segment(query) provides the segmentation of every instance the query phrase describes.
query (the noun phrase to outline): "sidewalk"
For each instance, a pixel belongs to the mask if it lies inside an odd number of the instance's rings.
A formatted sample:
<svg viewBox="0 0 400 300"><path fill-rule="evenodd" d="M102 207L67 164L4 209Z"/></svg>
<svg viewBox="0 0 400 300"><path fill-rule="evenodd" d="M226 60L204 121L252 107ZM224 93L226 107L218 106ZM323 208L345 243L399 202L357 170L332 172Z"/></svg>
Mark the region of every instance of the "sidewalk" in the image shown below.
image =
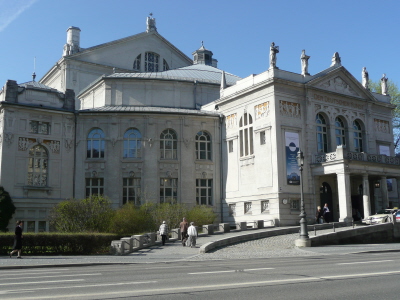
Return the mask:
<svg viewBox="0 0 400 300"><path fill-rule="evenodd" d="M335 254L345 254L361 252L369 252L373 251L382 252L393 251L400 252L400 243L386 244L350 245L339 245L319 247L301 248L294 247L294 240L298 238L298 233L282 235L243 242L241 243L213 250L209 253L199 254L199 248L203 245L207 243L231 236L237 236L255 232L251 230L204 236L200 235L197 240L196 248L183 247L180 241L172 242L168 243L164 246L159 245L144 249L138 251L124 256L104 255L82 256L26 256L22 253L23 259L17 259L15 255L11 259L7 256L0 257L0 269L42 267L40 268L53 267L60 267L107 264L160 263L164 263L178 261L197 261L214 260L237 259L260 258L283 257L316 256ZM283 229L281 226L276 228L258 229L257 232ZM321 230L317 232L318 235L332 230ZM335 230L344 230L350 228L346 227ZM310 237L315 233L310 232Z"/></svg>

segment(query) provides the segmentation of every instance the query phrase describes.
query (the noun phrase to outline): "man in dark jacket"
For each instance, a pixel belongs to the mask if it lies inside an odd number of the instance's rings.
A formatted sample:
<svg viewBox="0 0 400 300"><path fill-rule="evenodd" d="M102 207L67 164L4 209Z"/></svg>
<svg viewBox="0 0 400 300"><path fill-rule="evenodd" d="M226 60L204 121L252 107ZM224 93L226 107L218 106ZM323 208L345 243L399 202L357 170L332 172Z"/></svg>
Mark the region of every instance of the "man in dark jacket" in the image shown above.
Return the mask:
<svg viewBox="0 0 400 300"><path fill-rule="evenodd" d="M182 222L180 224L181 238L182 244L183 246L187 245L185 244L188 236L187 234L188 228L188 222L187 222L185 217L184 217Z"/></svg>

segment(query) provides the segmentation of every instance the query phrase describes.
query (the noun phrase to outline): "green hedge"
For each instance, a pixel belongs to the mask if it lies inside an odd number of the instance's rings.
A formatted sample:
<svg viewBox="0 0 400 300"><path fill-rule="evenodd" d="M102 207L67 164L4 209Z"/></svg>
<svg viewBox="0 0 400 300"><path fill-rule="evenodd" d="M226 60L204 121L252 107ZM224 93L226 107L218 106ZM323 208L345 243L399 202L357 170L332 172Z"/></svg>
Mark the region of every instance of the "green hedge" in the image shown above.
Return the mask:
<svg viewBox="0 0 400 300"><path fill-rule="evenodd" d="M102 254L108 254L112 240L119 240L122 236L115 234L89 233L25 233L23 236L23 242L22 255L79 255ZM12 249L14 241L14 234L10 233L0 234L0 255L7 255Z"/></svg>

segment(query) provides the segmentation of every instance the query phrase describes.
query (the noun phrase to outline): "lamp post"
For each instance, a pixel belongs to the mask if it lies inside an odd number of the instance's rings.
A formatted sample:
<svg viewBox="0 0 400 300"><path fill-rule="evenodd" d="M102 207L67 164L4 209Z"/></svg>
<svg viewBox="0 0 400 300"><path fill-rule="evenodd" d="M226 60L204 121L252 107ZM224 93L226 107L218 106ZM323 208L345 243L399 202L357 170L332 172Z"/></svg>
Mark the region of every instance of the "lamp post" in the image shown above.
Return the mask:
<svg viewBox="0 0 400 300"><path fill-rule="evenodd" d="M299 216L301 218L300 221L300 244L297 246L301 246L305 247L309 246L310 240L309 242L309 237L308 233L306 215L304 202L303 181L302 174L304 162L304 157L303 153L299 148L299 150L296 157L299 168L300 173L301 203L301 212Z"/></svg>

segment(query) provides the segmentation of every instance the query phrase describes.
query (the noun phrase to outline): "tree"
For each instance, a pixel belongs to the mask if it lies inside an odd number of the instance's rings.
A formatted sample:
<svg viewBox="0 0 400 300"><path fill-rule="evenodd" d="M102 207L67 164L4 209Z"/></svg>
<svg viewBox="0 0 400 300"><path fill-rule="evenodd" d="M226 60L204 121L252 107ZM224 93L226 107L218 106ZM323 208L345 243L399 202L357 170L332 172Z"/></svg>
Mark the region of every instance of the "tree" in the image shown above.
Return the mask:
<svg viewBox="0 0 400 300"><path fill-rule="evenodd" d="M111 202L105 197L97 195L94 195L84 199L79 200L75 199L67 200L60 203L54 207L50 216L50 223L57 231L64 232L108 232L112 219L114 215L114 211L111 207Z"/></svg>
<svg viewBox="0 0 400 300"><path fill-rule="evenodd" d="M400 153L400 91L396 83L389 79L387 82L388 88L388 93L391 98L391 103L397 107L393 111L393 117L392 121L394 134L394 147L396 153ZM372 92L381 93L382 89L381 88L381 84L380 80L375 82L370 80L369 82L369 86Z"/></svg>
<svg viewBox="0 0 400 300"><path fill-rule="evenodd" d="M8 231L7 227L10 220L15 212L16 208L13 203L12 199L7 191L5 191L4 187L0 186L0 231L6 232Z"/></svg>

